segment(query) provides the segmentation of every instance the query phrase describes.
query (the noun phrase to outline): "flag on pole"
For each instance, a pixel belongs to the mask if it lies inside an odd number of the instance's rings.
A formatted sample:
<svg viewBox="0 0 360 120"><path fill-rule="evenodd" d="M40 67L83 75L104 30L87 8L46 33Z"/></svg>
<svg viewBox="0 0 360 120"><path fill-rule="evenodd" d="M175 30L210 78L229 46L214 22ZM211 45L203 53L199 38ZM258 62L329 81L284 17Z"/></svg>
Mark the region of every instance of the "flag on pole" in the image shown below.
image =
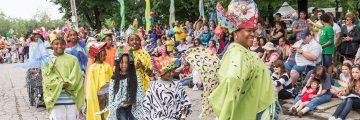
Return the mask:
<svg viewBox="0 0 360 120"><path fill-rule="evenodd" d="M174 0L169 0L171 1L170 5L170 9L169 12L170 10L169 24L170 25L173 23L175 23L175 13Z"/></svg>
<svg viewBox="0 0 360 120"><path fill-rule="evenodd" d="M118 1L120 4L120 16L121 20L120 31L122 32L125 25L125 11L124 0L118 0Z"/></svg>
<svg viewBox="0 0 360 120"><path fill-rule="evenodd" d="M146 0L146 6L145 13L146 27L146 34L150 29L151 24L150 19L150 0Z"/></svg>

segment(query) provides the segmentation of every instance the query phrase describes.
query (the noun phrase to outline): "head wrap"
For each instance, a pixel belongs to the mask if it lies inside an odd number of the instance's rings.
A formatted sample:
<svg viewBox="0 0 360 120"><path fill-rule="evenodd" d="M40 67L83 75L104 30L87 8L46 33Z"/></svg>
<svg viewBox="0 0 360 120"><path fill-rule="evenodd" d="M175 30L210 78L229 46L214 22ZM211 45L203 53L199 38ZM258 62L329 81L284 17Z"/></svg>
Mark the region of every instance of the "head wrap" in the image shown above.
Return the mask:
<svg viewBox="0 0 360 120"><path fill-rule="evenodd" d="M153 66L154 66L156 71L161 75L165 74L167 72L172 69L176 68L177 67L176 62L176 58L174 58L166 56L162 56L160 57L153 57Z"/></svg>
<svg viewBox="0 0 360 120"><path fill-rule="evenodd" d="M97 42L99 43L94 43L93 45L89 47L89 53L88 54L90 58L95 58L96 55L102 51L105 50L106 43L102 42Z"/></svg>
<svg viewBox="0 0 360 120"><path fill-rule="evenodd" d="M222 6L221 6L219 2L217 5L217 15L221 25L232 30L233 31L244 28L248 28L253 29L255 28L255 25L258 21L258 9L256 3L252 0L232 0L228 6L228 11L226 12Z"/></svg>
<svg viewBox="0 0 360 120"><path fill-rule="evenodd" d="M111 37L113 33L109 31L105 31L101 33L100 33L99 37L100 41L103 41L106 37L110 36Z"/></svg>

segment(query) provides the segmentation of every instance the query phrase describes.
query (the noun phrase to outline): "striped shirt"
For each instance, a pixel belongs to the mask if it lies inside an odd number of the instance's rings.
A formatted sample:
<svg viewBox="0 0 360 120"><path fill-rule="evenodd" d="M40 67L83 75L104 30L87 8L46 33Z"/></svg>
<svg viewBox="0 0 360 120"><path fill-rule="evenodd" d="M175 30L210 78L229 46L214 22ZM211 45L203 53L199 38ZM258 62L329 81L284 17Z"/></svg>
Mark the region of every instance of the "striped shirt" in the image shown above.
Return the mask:
<svg viewBox="0 0 360 120"><path fill-rule="evenodd" d="M70 105L75 104L75 103L72 98L72 97L66 94L65 90L62 90L59 97L58 98L55 104L56 105Z"/></svg>
<svg viewBox="0 0 360 120"><path fill-rule="evenodd" d="M272 75L272 78L275 85L276 83L276 87L278 87L282 85L283 89L287 90L287 91L291 92L293 88L292 86L292 82L289 78L289 75L286 73L285 73L280 76L278 75L274 72Z"/></svg>

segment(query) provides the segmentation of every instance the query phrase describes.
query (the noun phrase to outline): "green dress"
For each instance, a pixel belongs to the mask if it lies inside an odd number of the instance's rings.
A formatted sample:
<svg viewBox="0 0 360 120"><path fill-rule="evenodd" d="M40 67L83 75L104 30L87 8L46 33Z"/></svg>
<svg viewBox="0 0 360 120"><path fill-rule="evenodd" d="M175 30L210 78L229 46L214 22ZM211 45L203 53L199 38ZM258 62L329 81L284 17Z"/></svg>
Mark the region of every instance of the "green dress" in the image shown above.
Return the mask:
<svg viewBox="0 0 360 120"><path fill-rule="evenodd" d="M212 107L215 114L219 120L254 120L259 112L263 111L268 108L275 103L275 96L273 84L271 78L269 71L267 67L261 59L254 53L237 43L231 43L224 55L220 64L220 68L218 74L220 85L210 94L209 99L210 104Z"/></svg>
<svg viewBox="0 0 360 120"><path fill-rule="evenodd" d="M42 69L42 73L43 81L42 79L44 101L46 105L48 112L51 112L63 88L69 97L70 96L71 96L76 105L78 110L80 110L84 103L84 95L83 78L77 58L71 55L64 53L64 54L60 56L56 56L52 55L51 56L54 60L54 62L51 62L46 65ZM62 87L64 82L65 81L69 83L69 85L66 89Z"/></svg>

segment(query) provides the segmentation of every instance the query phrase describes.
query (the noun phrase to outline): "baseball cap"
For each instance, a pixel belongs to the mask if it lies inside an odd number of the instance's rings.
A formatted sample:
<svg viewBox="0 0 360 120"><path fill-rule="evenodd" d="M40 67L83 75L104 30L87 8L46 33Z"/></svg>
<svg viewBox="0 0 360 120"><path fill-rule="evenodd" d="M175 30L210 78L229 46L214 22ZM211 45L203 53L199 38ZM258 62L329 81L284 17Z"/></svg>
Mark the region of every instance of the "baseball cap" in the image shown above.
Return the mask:
<svg viewBox="0 0 360 120"><path fill-rule="evenodd" d="M300 37L301 39L305 39L307 37L305 36L311 35L311 33L309 29L305 29L301 34Z"/></svg>

